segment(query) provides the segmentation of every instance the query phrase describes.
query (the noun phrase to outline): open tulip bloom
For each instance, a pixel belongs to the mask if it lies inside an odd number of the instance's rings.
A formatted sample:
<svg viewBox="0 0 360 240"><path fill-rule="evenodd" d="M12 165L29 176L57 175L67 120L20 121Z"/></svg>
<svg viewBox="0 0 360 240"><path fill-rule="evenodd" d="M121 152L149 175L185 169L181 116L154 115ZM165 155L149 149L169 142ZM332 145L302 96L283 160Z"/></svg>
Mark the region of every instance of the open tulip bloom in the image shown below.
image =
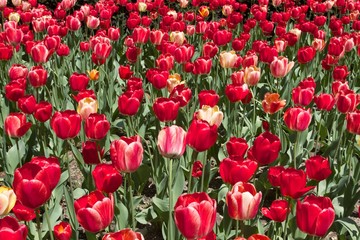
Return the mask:
<svg viewBox="0 0 360 240"><path fill-rule="evenodd" d="M107 0L75 1L0 0L0 239L37 240L119 239L216 240L322 239L335 238L360 240L360 230L357 217L360 183L360 0L258 0L254 1L218 0Z"/></svg>

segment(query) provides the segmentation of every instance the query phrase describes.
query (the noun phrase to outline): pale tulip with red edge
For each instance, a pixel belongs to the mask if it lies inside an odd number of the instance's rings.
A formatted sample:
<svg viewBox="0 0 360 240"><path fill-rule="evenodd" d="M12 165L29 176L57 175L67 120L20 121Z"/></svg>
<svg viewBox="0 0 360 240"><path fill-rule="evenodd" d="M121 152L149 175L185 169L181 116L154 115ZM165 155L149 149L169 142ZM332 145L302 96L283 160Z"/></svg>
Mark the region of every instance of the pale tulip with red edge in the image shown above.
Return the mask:
<svg viewBox="0 0 360 240"><path fill-rule="evenodd" d="M281 56L279 57L275 57L273 61L271 62L270 67L271 74L276 78L281 78L286 76L293 67L295 62L291 61L289 63L288 58Z"/></svg>
<svg viewBox="0 0 360 240"><path fill-rule="evenodd" d="M184 154L186 146L186 131L182 128L178 126L174 125L173 126L167 127L166 127L159 132L157 144L159 150L162 156L169 158L178 158L182 156Z"/></svg>

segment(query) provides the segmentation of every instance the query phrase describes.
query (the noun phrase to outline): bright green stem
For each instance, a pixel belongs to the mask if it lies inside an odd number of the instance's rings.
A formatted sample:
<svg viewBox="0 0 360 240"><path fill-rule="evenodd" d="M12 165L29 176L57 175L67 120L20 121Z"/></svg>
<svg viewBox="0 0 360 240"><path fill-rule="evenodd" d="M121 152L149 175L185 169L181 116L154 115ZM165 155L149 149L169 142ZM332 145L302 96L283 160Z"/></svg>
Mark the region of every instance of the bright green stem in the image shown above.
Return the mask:
<svg viewBox="0 0 360 240"><path fill-rule="evenodd" d="M293 158L294 168L297 168L297 165L296 160L298 147L299 137L300 133L298 131L296 134L296 138L294 148L293 154L294 152Z"/></svg>
<svg viewBox="0 0 360 240"><path fill-rule="evenodd" d="M37 228L38 236L39 240L42 240L42 229L40 219L40 209L37 209L35 210L36 214L36 218Z"/></svg>
<svg viewBox="0 0 360 240"><path fill-rule="evenodd" d="M318 134L316 142L315 152L315 156L316 155L319 149L320 143L319 144L320 140L320 132L321 124L321 120L323 116L323 112L321 110L320 116L320 120L318 126L317 134Z"/></svg>
<svg viewBox="0 0 360 240"><path fill-rule="evenodd" d="M287 214L284 227L284 232L283 239L287 239L287 228L289 217L289 213L287 213ZM288 199L288 206L291 207L291 203L290 201L292 200Z"/></svg>
<svg viewBox="0 0 360 240"><path fill-rule="evenodd" d="M131 225L134 231L136 229L135 212L133 197L132 187L131 174L130 172L127 176L128 178L128 185L130 197L130 203L131 219Z"/></svg>
<svg viewBox="0 0 360 240"><path fill-rule="evenodd" d="M256 98L255 100L256 96L256 87L254 87L253 94L253 118L252 120L253 132L254 137L256 134Z"/></svg>
<svg viewBox="0 0 360 240"><path fill-rule="evenodd" d="M206 172L205 174L207 159L207 155L206 153L208 152L205 152L204 155L205 155L203 160L203 164L202 162L203 166L201 180L201 192L204 192L205 191L204 182L205 176Z"/></svg>
<svg viewBox="0 0 360 240"><path fill-rule="evenodd" d="M48 205L45 205L45 216L47 223L49 231L50 237L51 240L54 240L54 238L51 224L49 215L48 210Z"/></svg>
<svg viewBox="0 0 360 240"><path fill-rule="evenodd" d="M17 153L19 161L20 167L22 167L22 161L20 155L19 146L19 142L18 144L19 140L17 137L16 140Z"/></svg>
<svg viewBox="0 0 360 240"><path fill-rule="evenodd" d="M172 200L173 202L172 196L173 198L172 189L172 168L173 160L171 159L169 159L169 170L168 168L169 174L168 185L169 203L169 211L168 228L168 239L171 239L173 230L172 229Z"/></svg>
<svg viewBox="0 0 360 240"><path fill-rule="evenodd" d="M236 233L235 237L239 237L239 220L235 220L236 222Z"/></svg>

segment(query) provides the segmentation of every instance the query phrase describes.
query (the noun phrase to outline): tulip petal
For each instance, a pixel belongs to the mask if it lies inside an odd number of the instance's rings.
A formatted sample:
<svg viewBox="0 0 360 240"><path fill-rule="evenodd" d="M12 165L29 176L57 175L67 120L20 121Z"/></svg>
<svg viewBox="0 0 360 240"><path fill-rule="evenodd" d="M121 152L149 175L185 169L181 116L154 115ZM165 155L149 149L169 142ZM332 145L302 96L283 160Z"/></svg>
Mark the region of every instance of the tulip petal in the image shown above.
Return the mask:
<svg viewBox="0 0 360 240"><path fill-rule="evenodd" d="M179 207L175 209L175 222L180 232L187 238L194 238L199 235L198 234L200 227L201 223L201 219L198 211L193 207L187 206L189 207Z"/></svg>
<svg viewBox="0 0 360 240"><path fill-rule="evenodd" d="M328 209L323 210L318 216L315 229L315 235L320 237L324 236L332 224L334 220L335 216L335 213L333 209L332 208L328 208Z"/></svg>

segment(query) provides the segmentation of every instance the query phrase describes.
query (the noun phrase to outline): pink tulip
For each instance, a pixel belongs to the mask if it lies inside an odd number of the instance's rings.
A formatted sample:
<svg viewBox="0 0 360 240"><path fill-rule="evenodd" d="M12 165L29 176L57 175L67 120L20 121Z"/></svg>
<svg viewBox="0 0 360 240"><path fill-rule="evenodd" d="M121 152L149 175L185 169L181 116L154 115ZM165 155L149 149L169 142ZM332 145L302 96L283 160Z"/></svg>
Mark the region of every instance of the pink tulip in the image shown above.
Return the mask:
<svg viewBox="0 0 360 240"><path fill-rule="evenodd" d="M174 125L172 126L163 128L159 133L158 138L157 145L160 152L162 156L169 158L177 158L181 157L184 153L186 146L186 134L185 130L178 126Z"/></svg>
<svg viewBox="0 0 360 240"><path fill-rule="evenodd" d="M294 64L294 62L293 61L289 62L288 59L288 58L281 56L279 57L275 57L273 61L271 62L270 66L270 70L272 75L277 78L281 78L285 76L293 68Z"/></svg>

